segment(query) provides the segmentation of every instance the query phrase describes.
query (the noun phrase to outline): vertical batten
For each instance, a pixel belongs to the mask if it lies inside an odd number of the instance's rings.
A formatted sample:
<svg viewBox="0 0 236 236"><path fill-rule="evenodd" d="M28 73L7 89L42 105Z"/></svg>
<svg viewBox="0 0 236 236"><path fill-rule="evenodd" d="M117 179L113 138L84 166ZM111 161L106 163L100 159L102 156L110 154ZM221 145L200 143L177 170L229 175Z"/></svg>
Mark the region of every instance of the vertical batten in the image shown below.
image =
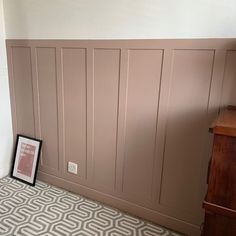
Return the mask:
<svg viewBox="0 0 236 236"><path fill-rule="evenodd" d="M63 90L62 77L62 48L59 46L57 46L56 49L56 81L57 101L57 114L58 130L57 128L58 134L57 140L58 142L58 174L61 175L63 170L62 171L63 166L64 154L65 150L64 149L64 122L64 114L63 103L64 95L62 91Z"/></svg>
<svg viewBox="0 0 236 236"><path fill-rule="evenodd" d="M119 95L119 99L118 118L117 139L117 149L116 168L116 172L115 176L116 176L115 190L120 194L122 193L123 177L123 170L125 154L124 150L125 142L126 117L127 107L127 101L128 79L128 50L126 49L121 49L120 64Z"/></svg>
<svg viewBox="0 0 236 236"><path fill-rule="evenodd" d="M32 74L32 82L33 88L34 104L34 108L35 126L35 135L37 138L41 138L40 125L40 118L39 101L39 96L38 85L37 72L36 49L35 47L31 47L31 56Z"/></svg>
<svg viewBox="0 0 236 236"><path fill-rule="evenodd" d="M86 99L86 104L87 112L86 110L87 120L86 129L87 136L86 140L87 144L87 161L86 170L88 182L89 186L92 186L93 182L94 159L94 148L93 150L94 142L94 49L90 47L88 47L86 51L86 66L87 86L86 92L87 94Z"/></svg>
<svg viewBox="0 0 236 236"><path fill-rule="evenodd" d="M34 109L35 127L35 137L41 139L41 133L40 116L39 97L38 81L37 72L37 61L36 48L33 46L31 46L31 56L32 74L33 93L34 99ZM40 171L43 165L43 160L44 159L40 158L40 163L39 167Z"/></svg>

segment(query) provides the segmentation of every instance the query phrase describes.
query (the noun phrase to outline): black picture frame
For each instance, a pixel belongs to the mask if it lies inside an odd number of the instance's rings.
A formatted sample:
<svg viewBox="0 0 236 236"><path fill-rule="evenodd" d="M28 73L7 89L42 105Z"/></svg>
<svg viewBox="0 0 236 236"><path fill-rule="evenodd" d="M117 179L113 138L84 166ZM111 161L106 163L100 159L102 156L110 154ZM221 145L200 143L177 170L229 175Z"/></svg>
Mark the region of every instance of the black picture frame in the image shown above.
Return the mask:
<svg viewBox="0 0 236 236"><path fill-rule="evenodd" d="M16 138L16 142L14 152L11 171L10 175L11 177L24 183L33 186L35 186L36 179L39 163L42 145L42 140L23 135L19 134L17 134ZM30 177L19 172L17 167L19 166L20 160L23 157L24 153L21 156L22 152L22 145L26 145L33 146L33 142L34 143L36 148L35 152L33 156L33 160L32 164L31 175ZM30 158L32 158L32 153L30 153ZM24 141L28 143L24 143L21 141ZM24 152L26 150L24 149L23 149Z"/></svg>

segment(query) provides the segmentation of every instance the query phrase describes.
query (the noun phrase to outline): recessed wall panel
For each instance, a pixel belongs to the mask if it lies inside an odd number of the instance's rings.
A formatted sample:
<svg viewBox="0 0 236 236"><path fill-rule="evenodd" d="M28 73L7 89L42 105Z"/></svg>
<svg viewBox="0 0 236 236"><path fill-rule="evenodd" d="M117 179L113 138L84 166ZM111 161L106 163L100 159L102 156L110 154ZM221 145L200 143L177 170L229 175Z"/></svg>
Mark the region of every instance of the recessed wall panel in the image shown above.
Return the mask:
<svg viewBox="0 0 236 236"><path fill-rule="evenodd" d="M37 72L38 88L39 100L40 122L40 127L41 137L43 141L42 154L41 162L43 168L45 167L54 170L58 170L59 166L58 153L58 131L57 102L57 92L56 69L56 52L55 48L37 48L36 54L37 56Z"/></svg>
<svg viewBox="0 0 236 236"><path fill-rule="evenodd" d="M117 129L118 107L119 76L120 64L120 50L112 49L109 50L105 49L95 49L94 52L94 140L93 163L93 175L96 187L100 187L110 191L114 190L115 182L116 149L117 141Z"/></svg>
<svg viewBox="0 0 236 236"><path fill-rule="evenodd" d="M16 109L17 133L26 135L34 137L35 133L34 124L34 120L33 97L32 77L31 64L31 52L29 47L12 47L12 64L13 62L12 68L14 84L15 97Z"/></svg>
<svg viewBox="0 0 236 236"><path fill-rule="evenodd" d="M159 157L155 157L156 139L156 131L158 112L158 107L161 72L163 50L129 50L129 56L127 106L126 117L125 147L124 152L125 157L124 160L123 191L129 199L143 203L147 202L151 199L153 178L153 171L154 159Z"/></svg>
<svg viewBox="0 0 236 236"><path fill-rule="evenodd" d="M173 209L178 209L179 216L183 212L187 212L194 215L196 206L201 207L199 200L199 191L201 175L202 161L204 157L207 162L207 152L206 142L209 137L208 130L208 106L212 75L212 70L214 55L214 51L206 50L175 50L173 53L173 62L168 109L168 117L165 136L165 140L163 170L161 189L160 204L170 207Z"/></svg>
<svg viewBox="0 0 236 236"><path fill-rule="evenodd" d="M68 161L75 162L78 166L78 173L79 177L86 177L86 49L66 48L62 50L63 72L63 90L64 112L64 131L65 151L64 149L65 157L65 170L67 173L67 167Z"/></svg>
<svg viewBox="0 0 236 236"><path fill-rule="evenodd" d="M224 82L222 100L222 105L226 106L229 105L236 105L236 63L236 51L232 51L227 51L226 58L225 70L224 77Z"/></svg>

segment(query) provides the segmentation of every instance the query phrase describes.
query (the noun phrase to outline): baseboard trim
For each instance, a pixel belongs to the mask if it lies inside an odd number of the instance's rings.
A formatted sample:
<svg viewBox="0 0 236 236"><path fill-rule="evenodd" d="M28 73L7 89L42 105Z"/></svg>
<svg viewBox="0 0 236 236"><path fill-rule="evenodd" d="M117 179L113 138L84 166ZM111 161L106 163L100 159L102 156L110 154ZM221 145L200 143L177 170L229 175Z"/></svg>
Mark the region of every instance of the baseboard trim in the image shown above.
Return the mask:
<svg viewBox="0 0 236 236"><path fill-rule="evenodd" d="M38 175L38 179L53 185L67 190L103 203L128 213L163 226L188 235L193 236L200 236L200 228L197 226L170 216L145 208L129 202L104 193L98 191L66 180L52 175L47 174L43 172L39 171Z"/></svg>

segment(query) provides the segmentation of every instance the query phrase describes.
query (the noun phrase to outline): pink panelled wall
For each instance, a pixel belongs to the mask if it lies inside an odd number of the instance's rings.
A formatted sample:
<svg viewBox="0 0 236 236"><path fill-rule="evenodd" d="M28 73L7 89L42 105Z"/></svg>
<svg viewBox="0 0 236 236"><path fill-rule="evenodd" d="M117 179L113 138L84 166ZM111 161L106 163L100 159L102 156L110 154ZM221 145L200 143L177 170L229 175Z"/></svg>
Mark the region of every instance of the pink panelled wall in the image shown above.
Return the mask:
<svg viewBox="0 0 236 236"><path fill-rule="evenodd" d="M208 127L217 114L220 108L228 104L236 104L236 97L234 89L236 85L236 40L230 39L213 40L207 40L7 40L10 86L14 134L20 133L43 139L43 148L40 164L39 179L106 203L139 216L190 235L198 235L203 216L201 206L206 188L207 166L210 154L211 136L208 132ZM67 161L78 163L78 176L67 172Z"/></svg>

